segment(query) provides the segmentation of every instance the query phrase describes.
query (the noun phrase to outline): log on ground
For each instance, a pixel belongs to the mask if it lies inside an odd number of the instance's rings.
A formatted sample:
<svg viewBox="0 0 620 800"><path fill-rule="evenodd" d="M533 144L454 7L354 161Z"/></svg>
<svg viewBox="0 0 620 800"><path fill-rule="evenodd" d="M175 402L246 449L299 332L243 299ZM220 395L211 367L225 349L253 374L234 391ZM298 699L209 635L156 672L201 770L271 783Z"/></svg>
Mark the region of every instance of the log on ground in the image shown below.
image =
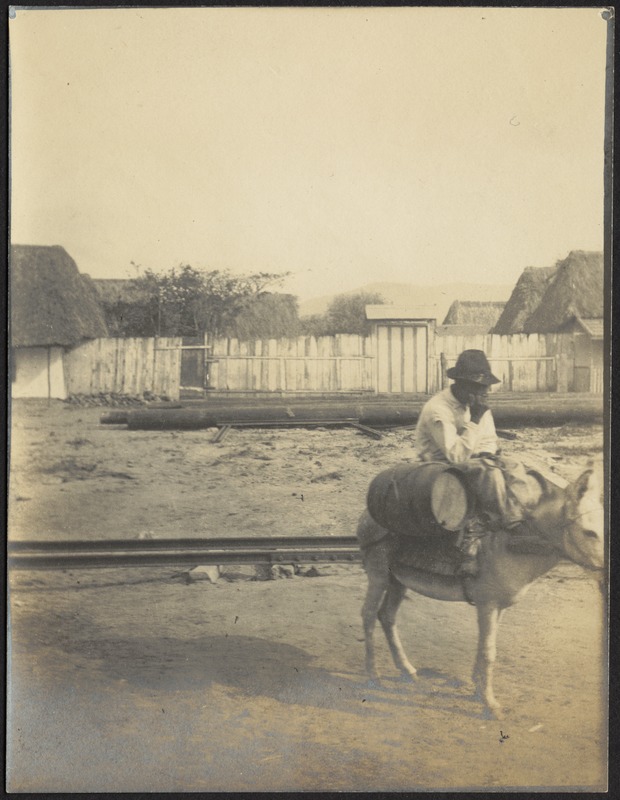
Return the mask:
<svg viewBox="0 0 620 800"><path fill-rule="evenodd" d="M112 412L102 415L101 422L105 424L127 424L130 429L167 430L172 429L198 429L225 425L244 424L248 426L266 424L275 426L279 423L288 426L298 421L301 425L323 421L327 424L347 420L373 428L385 428L415 425L424 401L417 400L410 403L343 404L339 403L269 404L246 406L210 406L139 410ZM548 395L538 398L513 396L509 398L491 398L490 403L497 427L514 428L529 426L557 426L570 423L590 424L603 422L603 405L599 396L576 395L572 398Z"/></svg>

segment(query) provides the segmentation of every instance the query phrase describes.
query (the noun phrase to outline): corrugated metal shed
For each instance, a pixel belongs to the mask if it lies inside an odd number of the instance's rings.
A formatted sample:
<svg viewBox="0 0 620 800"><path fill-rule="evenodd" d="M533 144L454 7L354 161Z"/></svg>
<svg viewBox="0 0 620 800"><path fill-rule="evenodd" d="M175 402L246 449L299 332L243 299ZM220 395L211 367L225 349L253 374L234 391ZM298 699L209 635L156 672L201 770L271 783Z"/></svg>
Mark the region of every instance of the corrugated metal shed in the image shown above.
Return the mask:
<svg viewBox="0 0 620 800"><path fill-rule="evenodd" d="M592 339L602 340L604 337L604 318L584 318L576 317L576 321Z"/></svg>

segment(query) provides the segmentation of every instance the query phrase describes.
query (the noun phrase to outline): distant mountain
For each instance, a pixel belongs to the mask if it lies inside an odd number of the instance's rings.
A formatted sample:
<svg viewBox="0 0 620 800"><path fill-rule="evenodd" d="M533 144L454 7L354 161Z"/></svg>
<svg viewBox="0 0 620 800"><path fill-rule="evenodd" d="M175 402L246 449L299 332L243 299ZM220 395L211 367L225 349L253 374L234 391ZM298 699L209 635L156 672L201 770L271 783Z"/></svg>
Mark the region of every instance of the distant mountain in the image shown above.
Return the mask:
<svg viewBox="0 0 620 800"><path fill-rule="evenodd" d="M364 285L348 291L309 299L300 303L299 312L300 317L324 313L335 296L356 294L360 292L377 293L381 295L386 303L401 306L435 306L437 310L437 319L440 324L445 317L451 305L455 300L466 301L507 301L512 293L513 285L478 284L472 283L453 283L425 286L403 283L376 282Z"/></svg>

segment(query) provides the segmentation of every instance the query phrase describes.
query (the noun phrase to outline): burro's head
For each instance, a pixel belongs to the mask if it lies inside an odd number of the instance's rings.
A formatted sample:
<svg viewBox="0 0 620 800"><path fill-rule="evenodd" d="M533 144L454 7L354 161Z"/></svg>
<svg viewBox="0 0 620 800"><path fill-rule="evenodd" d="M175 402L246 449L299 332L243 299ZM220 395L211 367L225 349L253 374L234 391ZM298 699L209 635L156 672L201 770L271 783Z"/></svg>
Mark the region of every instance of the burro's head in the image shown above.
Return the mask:
<svg viewBox="0 0 620 800"><path fill-rule="evenodd" d="M586 469L577 480L566 488L565 493L562 548L566 556L579 565L591 569L602 569L605 562L604 512L601 497L600 484L593 469Z"/></svg>

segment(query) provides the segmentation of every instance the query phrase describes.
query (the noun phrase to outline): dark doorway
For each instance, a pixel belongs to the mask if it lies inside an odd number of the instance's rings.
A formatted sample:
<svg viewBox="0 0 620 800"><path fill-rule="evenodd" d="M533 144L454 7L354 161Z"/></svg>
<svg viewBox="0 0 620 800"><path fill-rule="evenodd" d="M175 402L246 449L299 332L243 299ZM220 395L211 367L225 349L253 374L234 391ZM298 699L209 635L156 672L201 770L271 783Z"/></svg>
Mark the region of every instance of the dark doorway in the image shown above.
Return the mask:
<svg viewBox="0 0 620 800"><path fill-rule="evenodd" d="M204 336L191 337L187 336L182 339L181 364L181 396L187 397L196 396L203 396L207 384L206 353L204 346Z"/></svg>

